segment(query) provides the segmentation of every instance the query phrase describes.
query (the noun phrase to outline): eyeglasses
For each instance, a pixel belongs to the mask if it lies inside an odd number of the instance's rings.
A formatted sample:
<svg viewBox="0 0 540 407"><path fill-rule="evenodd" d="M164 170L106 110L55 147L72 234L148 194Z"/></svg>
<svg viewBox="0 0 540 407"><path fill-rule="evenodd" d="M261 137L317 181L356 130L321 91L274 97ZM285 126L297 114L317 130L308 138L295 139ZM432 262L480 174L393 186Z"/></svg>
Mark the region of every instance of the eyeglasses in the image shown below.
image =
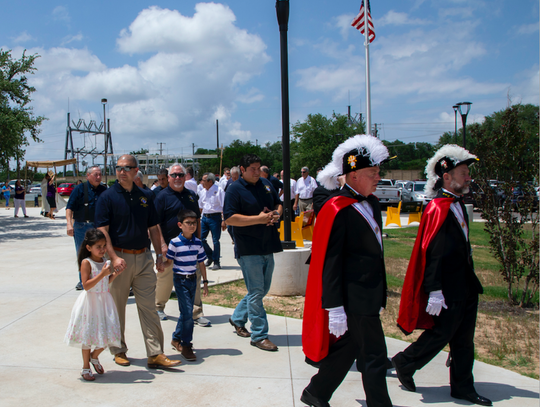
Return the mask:
<svg viewBox="0 0 540 407"><path fill-rule="evenodd" d="M301 173L307 173L307 171L301 171Z"/></svg>
<svg viewBox="0 0 540 407"><path fill-rule="evenodd" d="M173 173L169 174L169 176L174 179L177 178L184 178L185 176L185 174L183 173Z"/></svg>
<svg viewBox="0 0 540 407"><path fill-rule="evenodd" d="M197 224L197 222L185 222L185 221L181 224L189 226L196 226Z"/></svg>
<svg viewBox="0 0 540 407"><path fill-rule="evenodd" d="M132 170L133 169L138 168L134 166L117 166L115 167L117 172L121 172L122 170L126 172L128 172Z"/></svg>

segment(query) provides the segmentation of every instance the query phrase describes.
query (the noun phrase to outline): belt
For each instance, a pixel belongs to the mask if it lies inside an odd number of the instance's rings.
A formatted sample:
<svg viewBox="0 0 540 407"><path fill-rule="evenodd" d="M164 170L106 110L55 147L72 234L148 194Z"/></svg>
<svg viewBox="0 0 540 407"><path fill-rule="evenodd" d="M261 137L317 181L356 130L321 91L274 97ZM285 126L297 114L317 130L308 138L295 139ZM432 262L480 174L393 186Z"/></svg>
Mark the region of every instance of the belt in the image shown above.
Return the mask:
<svg viewBox="0 0 540 407"><path fill-rule="evenodd" d="M120 252L130 254L140 254L146 252L147 249L145 248L136 250L132 249L125 249L121 248L113 247L114 250Z"/></svg>
<svg viewBox="0 0 540 407"><path fill-rule="evenodd" d="M175 274L179 276L180 277L189 280L193 280L197 278L196 273L191 274L187 275L178 273Z"/></svg>
<svg viewBox="0 0 540 407"><path fill-rule="evenodd" d="M312 198L299 198L299 200L304 201L308 200L312 200L314 198L310 197Z"/></svg>
<svg viewBox="0 0 540 407"><path fill-rule="evenodd" d="M208 214L203 214L204 217L209 217L220 216L221 218L221 213L210 213Z"/></svg>
<svg viewBox="0 0 540 407"><path fill-rule="evenodd" d="M93 221L87 220L75 220L75 222L80 223L93 223Z"/></svg>

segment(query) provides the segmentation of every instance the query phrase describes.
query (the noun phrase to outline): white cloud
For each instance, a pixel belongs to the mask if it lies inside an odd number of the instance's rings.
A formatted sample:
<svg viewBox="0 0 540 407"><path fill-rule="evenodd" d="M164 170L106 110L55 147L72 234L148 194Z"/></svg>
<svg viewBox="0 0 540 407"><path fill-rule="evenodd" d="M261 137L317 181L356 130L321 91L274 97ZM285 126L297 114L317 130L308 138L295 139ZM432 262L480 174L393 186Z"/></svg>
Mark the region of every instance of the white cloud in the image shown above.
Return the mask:
<svg viewBox="0 0 540 407"><path fill-rule="evenodd" d="M85 115L89 108L98 111L91 116L100 123L99 100L108 98L115 151L130 151L134 138L152 148L154 141L166 142L169 152L180 152L180 148L194 142L201 147L214 147L215 119L220 119L220 137L226 143L235 138L249 139L252 133L243 129L241 123L233 120L232 115L238 102L249 104L263 100L264 96L260 90L249 85L250 80L261 73L270 59L266 53L266 46L260 37L236 26L234 14L229 8L220 4L197 4L194 16L186 17L177 11L151 7L140 12L128 29L122 30L117 42L119 52L144 55L134 64L108 68L91 50L63 47L46 49L36 48L26 52L42 55L36 62L37 72L30 78L40 95L34 99L36 110L51 119L44 127L44 131L51 132L59 128L65 129L65 110L58 116L58 104L66 106L69 98L73 120ZM82 40L82 34L64 39L67 43Z"/></svg>
<svg viewBox="0 0 540 407"><path fill-rule="evenodd" d="M356 15L352 14L343 14L332 19L334 26L339 29L341 35L344 40L348 40L348 36L351 30L357 30L350 25Z"/></svg>
<svg viewBox="0 0 540 407"><path fill-rule="evenodd" d="M539 31L539 24L537 21L536 23L526 24L522 25L518 27L517 32L519 34L527 35L532 34Z"/></svg>
<svg viewBox="0 0 540 407"><path fill-rule="evenodd" d="M17 36L18 37L13 38L13 42L16 43L25 43L30 41L34 41L37 40L26 31L23 31L22 33Z"/></svg>
<svg viewBox="0 0 540 407"><path fill-rule="evenodd" d="M72 42L77 41L82 41L84 37L83 37L82 33L80 33L76 35L69 35L65 37L64 38L61 43L61 46L64 46Z"/></svg>
<svg viewBox="0 0 540 407"><path fill-rule="evenodd" d="M426 20L418 19L417 18L411 19L407 13L398 12L391 10L381 18L374 21L375 29L380 26L391 25L423 25L430 24L430 22Z"/></svg>
<svg viewBox="0 0 540 407"><path fill-rule="evenodd" d="M58 6L54 8L52 12L52 16L55 21L58 21L63 22L69 25L71 18L68 11L66 7L62 6Z"/></svg>

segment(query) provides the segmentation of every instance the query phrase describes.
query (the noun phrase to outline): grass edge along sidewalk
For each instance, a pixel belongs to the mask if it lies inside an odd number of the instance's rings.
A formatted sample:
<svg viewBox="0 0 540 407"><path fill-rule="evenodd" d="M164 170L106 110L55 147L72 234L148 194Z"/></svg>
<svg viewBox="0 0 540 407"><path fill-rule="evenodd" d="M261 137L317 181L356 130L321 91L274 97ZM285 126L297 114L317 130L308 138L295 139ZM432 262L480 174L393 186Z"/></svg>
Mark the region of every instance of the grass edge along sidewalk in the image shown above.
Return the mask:
<svg viewBox="0 0 540 407"><path fill-rule="evenodd" d="M524 309L509 305L507 300L505 284L499 270L499 265L489 250L489 237L483 228L483 223L472 223L470 227L470 235L476 272L484 288L485 294L481 295L475 337L475 358L480 361L505 368L535 379L539 378L539 327L538 296L535 300L535 308ZM389 295L387 309L381 314L385 335L396 339L413 342L422 331L417 331L409 336L405 336L396 325L402 285L418 227L388 230L388 238L385 238L385 257ZM247 292L243 280L209 287L210 294L203 302L224 307L234 308ZM303 314L304 298L300 296L290 297L267 296L264 301L267 313L301 319Z"/></svg>

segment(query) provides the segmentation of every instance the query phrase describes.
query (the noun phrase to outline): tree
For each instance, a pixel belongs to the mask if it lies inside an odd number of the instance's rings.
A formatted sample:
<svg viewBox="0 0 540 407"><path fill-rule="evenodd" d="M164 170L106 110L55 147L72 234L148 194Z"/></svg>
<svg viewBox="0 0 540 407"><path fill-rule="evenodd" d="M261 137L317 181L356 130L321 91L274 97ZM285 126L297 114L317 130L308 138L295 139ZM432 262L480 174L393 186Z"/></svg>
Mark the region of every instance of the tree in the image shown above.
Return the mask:
<svg viewBox="0 0 540 407"><path fill-rule="evenodd" d="M383 166L386 169L417 170L424 169L427 161L434 153L433 145L423 142L415 142L406 144L398 140L389 142L387 141L383 141L389 151L390 157L396 156L397 157Z"/></svg>
<svg viewBox="0 0 540 407"><path fill-rule="evenodd" d="M480 160L475 169L475 180L483 193L478 195L482 216L486 220L485 229L490 235L490 243L491 251L500 263L501 273L507 283L508 297L511 302L522 307L529 306L538 291L539 285L539 252L538 215L533 213L538 204L529 181L537 180L539 168L538 107L531 108L527 106L516 105L488 116L482 125L474 126L471 130L471 136L476 142L476 154ZM499 208L501 196L490 185L490 179L497 179L503 196L502 208ZM521 200L517 200L514 191L519 187L527 192Z"/></svg>
<svg viewBox="0 0 540 407"><path fill-rule="evenodd" d="M148 149L140 148L139 150L135 151L131 151L129 154L134 156L139 155L143 155L148 154L149 150Z"/></svg>
<svg viewBox="0 0 540 407"><path fill-rule="evenodd" d="M46 118L42 116L34 116L30 96L36 89L28 84L27 74L33 74L36 69L33 65L38 54L27 56L24 51L19 60L14 60L11 55L11 51L0 50L0 166L5 168L11 158L15 158L19 162L24 156L25 152L24 147L29 145L27 133L34 142L41 142L38 136L41 131L40 126Z"/></svg>
<svg viewBox="0 0 540 407"><path fill-rule="evenodd" d="M364 134L364 122L356 123L351 126L348 123L348 116L333 113L332 117L328 118L320 114L308 115L307 119L302 123L298 122L292 126L291 134L293 138L298 143L294 145L294 150L291 142L291 174L295 174L300 175L300 171L302 167L306 166L311 169L314 175L316 168L325 166L331 161L333 152L337 146L350 137L357 134Z"/></svg>

